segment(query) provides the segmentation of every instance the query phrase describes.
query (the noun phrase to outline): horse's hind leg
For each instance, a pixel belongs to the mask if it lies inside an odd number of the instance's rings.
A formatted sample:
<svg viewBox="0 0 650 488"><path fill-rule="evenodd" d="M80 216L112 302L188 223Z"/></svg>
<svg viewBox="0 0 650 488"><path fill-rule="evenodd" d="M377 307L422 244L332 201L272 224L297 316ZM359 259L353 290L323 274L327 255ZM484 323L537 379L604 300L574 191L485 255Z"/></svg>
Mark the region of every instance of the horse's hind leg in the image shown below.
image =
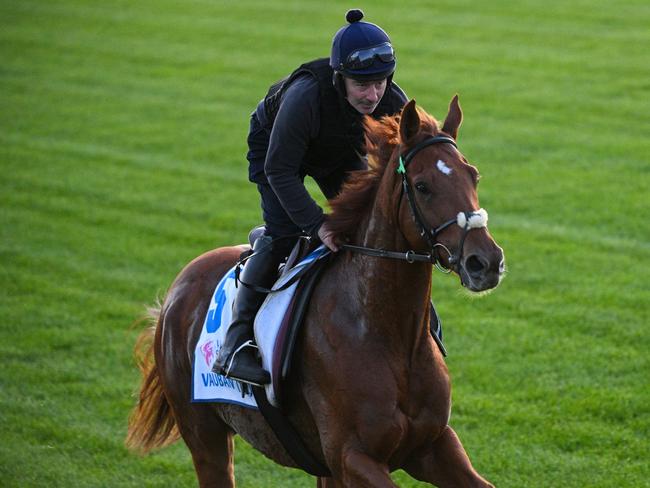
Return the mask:
<svg viewBox="0 0 650 488"><path fill-rule="evenodd" d="M467 487L494 488L494 486L478 474L473 467L458 437L451 427L447 426L438 438L409 460L403 469L416 479L431 483L441 488L450 487Z"/></svg>
<svg viewBox="0 0 650 488"><path fill-rule="evenodd" d="M233 455L234 451L233 433L228 427L218 416L211 405L203 404L191 404L183 416L184 422L178 424L181 435L190 450L200 487L205 488L217 487L222 488L235 488Z"/></svg>

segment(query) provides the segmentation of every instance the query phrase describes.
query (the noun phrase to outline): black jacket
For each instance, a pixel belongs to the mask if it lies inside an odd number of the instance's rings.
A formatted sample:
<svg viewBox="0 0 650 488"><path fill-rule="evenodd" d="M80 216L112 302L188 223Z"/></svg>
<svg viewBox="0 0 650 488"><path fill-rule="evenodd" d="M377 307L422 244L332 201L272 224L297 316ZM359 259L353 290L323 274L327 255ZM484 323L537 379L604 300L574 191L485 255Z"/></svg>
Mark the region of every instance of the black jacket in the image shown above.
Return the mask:
<svg viewBox="0 0 650 488"><path fill-rule="evenodd" d="M365 167L363 141L362 115L351 106L333 83L333 72L328 59L324 58L303 64L288 77L272 86L264 99L260 102L254 115L270 134L263 170L259 158L255 161L251 160L250 176L254 182L270 184L286 212L299 228L313 234L322 223L323 213L304 187L303 180L305 175L313 176L327 198L332 198L339 191L344 179L345 172ZM377 118L399 112L406 101L405 93L391 81L372 116Z"/></svg>

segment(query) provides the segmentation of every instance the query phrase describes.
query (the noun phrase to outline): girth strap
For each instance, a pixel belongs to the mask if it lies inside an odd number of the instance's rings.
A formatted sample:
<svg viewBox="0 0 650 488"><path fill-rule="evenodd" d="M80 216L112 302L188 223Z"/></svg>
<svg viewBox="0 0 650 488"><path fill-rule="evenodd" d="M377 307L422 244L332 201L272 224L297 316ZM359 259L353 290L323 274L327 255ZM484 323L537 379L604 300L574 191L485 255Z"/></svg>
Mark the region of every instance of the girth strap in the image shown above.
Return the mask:
<svg viewBox="0 0 650 488"><path fill-rule="evenodd" d="M331 477L329 469L314 458L303 442L301 437L290 423L283 412L269 403L266 394L265 389L257 386L252 386L253 394L257 403L259 410L274 432L278 439L292 459L305 471L313 476L324 477Z"/></svg>

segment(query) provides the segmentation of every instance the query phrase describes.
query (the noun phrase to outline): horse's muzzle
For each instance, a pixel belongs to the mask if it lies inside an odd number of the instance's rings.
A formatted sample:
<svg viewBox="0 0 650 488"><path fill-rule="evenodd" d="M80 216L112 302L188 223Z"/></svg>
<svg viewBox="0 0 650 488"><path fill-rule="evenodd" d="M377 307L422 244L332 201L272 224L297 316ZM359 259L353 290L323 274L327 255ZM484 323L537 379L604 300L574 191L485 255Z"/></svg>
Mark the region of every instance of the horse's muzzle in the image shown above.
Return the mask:
<svg viewBox="0 0 650 488"><path fill-rule="evenodd" d="M505 273L505 262L502 250L497 245L495 251L490 253L485 253L479 252L475 253L471 253L464 257L459 267L459 274L463 285L471 291L476 292L485 291L496 287Z"/></svg>

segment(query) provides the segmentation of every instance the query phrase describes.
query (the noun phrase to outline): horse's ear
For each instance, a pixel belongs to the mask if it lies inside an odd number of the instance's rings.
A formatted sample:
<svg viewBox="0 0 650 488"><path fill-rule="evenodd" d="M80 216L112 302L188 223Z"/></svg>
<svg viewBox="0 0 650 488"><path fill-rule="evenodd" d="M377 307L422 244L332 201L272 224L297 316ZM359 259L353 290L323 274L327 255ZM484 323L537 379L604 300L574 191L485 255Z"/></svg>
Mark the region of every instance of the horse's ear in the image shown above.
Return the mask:
<svg viewBox="0 0 650 488"><path fill-rule="evenodd" d="M458 129L462 122L462 111L458 99L458 95L455 95L451 101L449 106L449 110L446 118L444 122L442 130L451 136L455 139L457 139Z"/></svg>
<svg viewBox="0 0 650 488"><path fill-rule="evenodd" d="M414 137L420 131L420 118L416 108L416 103L414 99L411 99L404 107L401 114L400 123L400 137L402 142L406 143Z"/></svg>

